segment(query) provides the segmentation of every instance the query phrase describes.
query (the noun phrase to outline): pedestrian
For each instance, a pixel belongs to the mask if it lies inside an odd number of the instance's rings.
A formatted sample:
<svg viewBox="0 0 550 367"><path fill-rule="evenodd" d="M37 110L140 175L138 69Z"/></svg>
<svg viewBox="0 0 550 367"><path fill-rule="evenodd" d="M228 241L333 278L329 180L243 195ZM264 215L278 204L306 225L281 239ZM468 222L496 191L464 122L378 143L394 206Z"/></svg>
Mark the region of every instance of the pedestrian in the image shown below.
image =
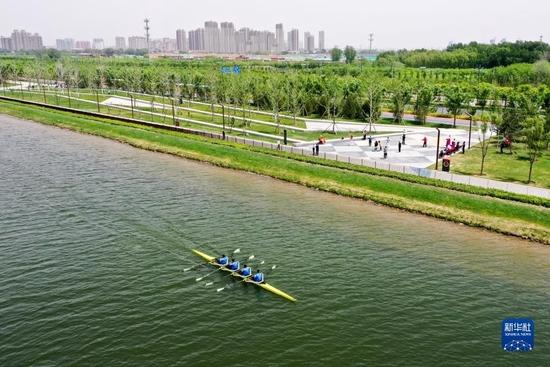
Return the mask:
<svg viewBox="0 0 550 367"><path fill-rule="evenodd" d="M368 134L364 133L363 132L363 136L362 140L366 140L366 135Z"/></svg>
<svg viewBox="0 0 550 367"><path fill-rule="evenodd" d="M402 139L402 144L405 145L406 138L406 134L404 133L403 132Z"/></svg>
<svg viewBox="0 0 550 367"><path fill-rule="evenodd" d="M462 145L462 154L465 154L465 144L466 146L465 142L465 140Z"/></svg>
<svg viewBox="0 0 550 367"><path fill-rule="evenodd" d="M319 144L316 144L315 149L315 155L318 156L319 156L319 151L320 149Z"/></svg>
<svg viewBox="0 0 550 367"><path fill-rule="evenodd" d="M312 155L315 156L316 150L314 145L312 148Z"/></svg>
<svg viewBox="0 0 550 367"><path fill-rule="evenodd" d="M378 147L378 141L375 141L374 146L374 151L377 151Z"/></svg>
<svg viewBox="0 0 550 367"><path fill-rule="evenodd" d="M388 154L387 145L384 147L384 159L387 159Z"/></svg>
<svg viewBox="0 0 550 367"><path fill-rule="evenodd" d="M369 147L373 146L372 145L372 136L369 136L368 141L369 143Z"/></svg>
<svg viewBox="0 0 550 367"><path fill-rule="evenodd" d="M401 142L398 142L398 152L400 153L401 152L402 144Z"/></svg>
<svg viewBox="0 0 550 367"><path fill-rule="evenodd" d="M281 150L281 145L280 140L277 140L277 150Z"/></svg>
<svg viewBox="0 0 550 367"><path fill-rule="evenodd" d="M389 145L390 141L390 137L388 136L386 140L386 146Z"/></svg>
<svg viewBox="0 0 550 367"><path fill-rule="evenodd" d="M427 146L427 138L425 135L422 140L423 140L423 147L426 148Z"/></svg>

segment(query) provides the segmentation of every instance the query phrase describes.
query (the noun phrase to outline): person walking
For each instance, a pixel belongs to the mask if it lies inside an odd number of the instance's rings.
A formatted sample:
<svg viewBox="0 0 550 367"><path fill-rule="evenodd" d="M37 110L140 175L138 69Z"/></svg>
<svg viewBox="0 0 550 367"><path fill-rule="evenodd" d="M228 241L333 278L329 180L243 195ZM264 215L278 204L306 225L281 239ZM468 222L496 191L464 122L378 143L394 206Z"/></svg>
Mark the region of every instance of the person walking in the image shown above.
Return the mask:
<svg viewBox="0 0 550 367"><path fill-rule="evenodd" d="M427 138L425 135L422 140L423 140L423 147L426 148L427 146Z"/></svg>
<svg viewBox="0 0 550 367"><path fill-rule="evenodd" d="M369 147L373 146L372 145L372 136L369 136L368 141L369 143Z"/></svg>
<svg viewBox="0 0 550 367"><path fill-rule="evenodd" d="M401 152L402 144L400 140L398 143L398 152L400 153Z"/></svg>
<svg viewBox="0 0 550 367"><path fill-rule="evenodd" d="M378 141L375 141L374 146L374 151L377 151L378 147Z"/></svg>
<svg viewBox="0 0 550 367"><path fill-rule="evenodd" d="M402 144L405 145L406 137L405 131L402 136Z"/></svg>
<svg viewBox="0 0 550 367"><path fill-rule="evenodd" d="M384 147L384 159L387 159L388 154L387 145Z"/></svg>
<svg viewBox="0 0 550 367"><path fill-rule="evenodd" d="M316 144L315 149L315 155L318 156L319 156L319 151L320 149L319 144Z"/></svg>

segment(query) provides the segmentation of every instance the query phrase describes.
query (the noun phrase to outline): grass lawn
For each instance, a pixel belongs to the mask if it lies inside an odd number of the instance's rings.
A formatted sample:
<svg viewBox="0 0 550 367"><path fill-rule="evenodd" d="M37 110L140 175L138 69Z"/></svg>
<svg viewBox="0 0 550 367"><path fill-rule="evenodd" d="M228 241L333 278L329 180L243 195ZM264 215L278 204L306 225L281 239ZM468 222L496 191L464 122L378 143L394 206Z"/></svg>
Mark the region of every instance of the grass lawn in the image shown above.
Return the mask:
<svg viewBox="0 0 550 367"><path fill-rule="evenodd" d="M529 169L529 161L524 143L514 143L512 154L507 148L502 155L499 150L495 145L496 140L493 140L485 160L483 177L497 180L527 184ZM459 154L452 157L452 164L451 168L452 172L479 176L481 164L481 149L479 145L474 147L463 155ZM547 150L542 157L538 158L533 167L532 180L531 185L546 188L550 188L550 151Z"/></svg>
<svg viewBox="0 0 550 367"><path fill-rule="evenodd" d="M398 178L351 170L344 166L338 167L320 159L311 157L307 158L286 153L185 134L132 124L7 102L0 101L0 112L11 115L73 130L105 137L137 147L210 163L218 166L251 172L341 195L367 200L390 206L508 234L524 237L550 244L550 208L452 190L436 186L435 180L426 180L426 184L409 182Z"/></svg>

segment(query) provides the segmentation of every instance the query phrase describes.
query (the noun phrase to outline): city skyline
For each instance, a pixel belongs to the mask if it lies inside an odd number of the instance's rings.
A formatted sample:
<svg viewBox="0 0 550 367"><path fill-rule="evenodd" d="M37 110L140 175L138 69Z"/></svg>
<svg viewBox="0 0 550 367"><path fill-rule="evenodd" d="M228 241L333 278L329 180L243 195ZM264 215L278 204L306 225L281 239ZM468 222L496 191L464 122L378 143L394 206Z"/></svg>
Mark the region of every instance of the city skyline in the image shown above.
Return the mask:
<svg viewBox="0 0 550 367"><path fill-rule="evenodd" d="M273 31L273 25L283 22L286 31L296 28L303 32L310 31L317 41L319 29L326 31L325 47L352 45L357 48L368 48L370 32L375 34L373 47L379 49L418 48L444 48L450 43L477 41L488 43L491 39L524 40L550 40L546 17L550 12L550 3L542 0L532 0L527 4L514 0L509 0L505 6L495 0L481 2L467 0L442 4L432 0L421 0L411 4L403 0L388 0L382 4L367 1L347 0L321 6L316 1L304 0L298 5L288 0L281 0L275 3L262 3L261 7L251 0L243 0L230 4L215 0L205 0L199 3L184 3L168 0L149 1L143 0L119 0L116 4L102 0L95 1L93 5L88 7L65 0L56 0L56 7L37 0L28 0L25 4L11 0L5 0L0 25L0 34L8 36L13 29L28 29L41 34L46 46L55 46L55 39L72 38L79 40L90 40L102 38L111 44L116 36L143 36L142 20L146 17L151 18L151 37L156 39L168 37L174 38L176 29L194 30L202 26L202 20L210 19L219 23L228 21L247 28ZM95 19L89 23L74 15L83 14L84 10L87 19ZM64 22L53 21L62 17Z"/></svg>
<svg viewBox="0 0 550 367"><path fill-rule="evenodd" d="M141 36L115 36L114 41L106 41L102 38L94 38L91 42L87 40L80 40L70 37L56 39L53 46L47 45L43 47L41 38L38 34L32 35L24 31L14 30L10 38L2 37L0 48L10 51L39 49L51 47L61 51L83 51L91 49L98 50L110 48L120 50L132 49L137 50L147 49L151 52L176 53L192 52L219 54L281 54L286 52L297 53L312 53L326 52L325 45L325 30L319 30L317 41L315 34L308 31L302 32L298 29L292 29L285 35L284 23L277 23L274 27L275 31L267 30L257 30L246 27L238 27L232 22L225 22L205 21L204 26L193 30L177 29L175 33L175 38L168 37L147 39L147 35ZM14 48L15 38L21 32L27 36L41 39L38 47L33 48L36 43L26 42L33 47L21 48Z"/></svg>

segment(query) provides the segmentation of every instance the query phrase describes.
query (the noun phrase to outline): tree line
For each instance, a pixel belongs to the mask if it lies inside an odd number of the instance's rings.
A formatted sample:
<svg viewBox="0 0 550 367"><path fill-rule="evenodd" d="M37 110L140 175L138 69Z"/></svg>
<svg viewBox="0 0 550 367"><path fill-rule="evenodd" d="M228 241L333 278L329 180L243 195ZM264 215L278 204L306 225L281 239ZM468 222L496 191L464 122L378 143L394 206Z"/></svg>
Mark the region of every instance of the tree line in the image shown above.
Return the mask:
<svg viewBox="0 0 550 367"><path fill-rule="evenodd" d="M424 49L414 50L405 50L384 52L379 57L379 62L384 63L401 63L406 66L413 67L442 68L492 68L500 66L506 66L519 63L534 63L540 60L550 60L550 46L544 42L526 41L518 41L513 43L507 42L503 42L496 44L485 44L474 42L467 44L452 44L444 50L428 50Z"/></svg>

